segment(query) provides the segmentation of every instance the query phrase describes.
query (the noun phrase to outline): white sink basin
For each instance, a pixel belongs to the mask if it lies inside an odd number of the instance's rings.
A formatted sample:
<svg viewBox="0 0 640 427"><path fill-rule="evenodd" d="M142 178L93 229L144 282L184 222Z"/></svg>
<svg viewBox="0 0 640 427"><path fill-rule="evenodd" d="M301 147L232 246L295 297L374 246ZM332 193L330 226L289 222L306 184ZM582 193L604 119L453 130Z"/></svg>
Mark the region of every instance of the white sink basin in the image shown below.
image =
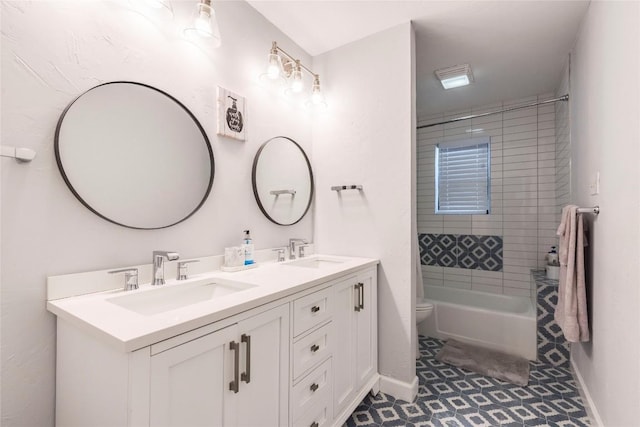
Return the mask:
<svg viewBox="0 0 640 427"><path fill-rule="evenodd" d="M327 267L331 267L344 262L343 260L321 257L311 257L289 262L283 265L298 267L310 268L314 268L318 269Z"/></svg>
<svg viewBox="0 0 640 427"><path fill-rule="evenodd" d="M181 284L177 284L141 292L133 292L123 295L106 299L111 303L143 315L152 315L188 306L194 304L219 298L255 287L254 285L212 278Z"/></svg>

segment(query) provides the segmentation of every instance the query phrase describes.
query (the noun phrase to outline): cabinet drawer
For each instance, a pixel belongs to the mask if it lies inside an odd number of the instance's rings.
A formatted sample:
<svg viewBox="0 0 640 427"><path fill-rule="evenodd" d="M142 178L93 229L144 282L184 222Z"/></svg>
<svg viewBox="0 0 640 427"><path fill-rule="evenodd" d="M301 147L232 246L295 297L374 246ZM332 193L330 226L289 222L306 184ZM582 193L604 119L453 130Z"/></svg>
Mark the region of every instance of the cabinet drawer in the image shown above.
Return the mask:
<svg viewBox="0 0 640 427"><path fill-rule="evenodd" d="M330 319L331 315L330 299L331 293L331 288L327 288L295 300L293 304L294 318L294 336L298 336L303 332L312 328Z"/></svg>
<svg viewBox="0 0 640 427"><path fill-rule="evenodd" d="M327 397L315 403L308 411L304 413L298 418L294 419L293 426L296 427L325 427L331 425L333 415L332 412L331 399L329 394Z"/></svg>
<svg viewBox="0 0 640 427"><path fill-rule="evenodd" d="M300 339L293 345L293 375L294 379L299 377L303 373L321 362L331 354L331 324L328 324Z"/></svg>
<svg viewBox="0 0 640 427"><path fill-rule="evenodd" d="M294 420L313 409L321 406L320 402L327 400L331 400L332 382L331 357L329 359L313 370L310 374L305 377L297 384L292 389L291 403L292 417Z"/></svg>

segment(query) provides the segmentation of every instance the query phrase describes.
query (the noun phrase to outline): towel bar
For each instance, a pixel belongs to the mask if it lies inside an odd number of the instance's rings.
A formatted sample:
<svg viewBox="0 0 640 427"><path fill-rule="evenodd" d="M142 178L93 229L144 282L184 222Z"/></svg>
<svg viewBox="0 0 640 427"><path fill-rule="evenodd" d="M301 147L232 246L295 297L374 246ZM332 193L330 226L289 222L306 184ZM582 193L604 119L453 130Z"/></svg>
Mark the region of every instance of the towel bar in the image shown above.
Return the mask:
<svg viewBox="0 0 640 427"><path fill-rule="evenodd" d="M593 207L583 208L579 208L577 209L577 213L592 213L598 215L600 211L600 210L599 206L595 206Z"/></svg>
<svg viewBox="0 0 640 427"><path fill-rule="evenodd" d="M274 190L270 191L270 194L276 196L284 194L289 194L293 196L295 196L296 192L296 190L292 190L287 189L283 190Z"/></svg>
<svg viewBox="0 0 640 427"><path fill-rule="evenodd" d="M359 190L359 191L363 190L363 186L361 185L343 185L339 186L332 186L331 189L333 191L351 190Z"/></svg>

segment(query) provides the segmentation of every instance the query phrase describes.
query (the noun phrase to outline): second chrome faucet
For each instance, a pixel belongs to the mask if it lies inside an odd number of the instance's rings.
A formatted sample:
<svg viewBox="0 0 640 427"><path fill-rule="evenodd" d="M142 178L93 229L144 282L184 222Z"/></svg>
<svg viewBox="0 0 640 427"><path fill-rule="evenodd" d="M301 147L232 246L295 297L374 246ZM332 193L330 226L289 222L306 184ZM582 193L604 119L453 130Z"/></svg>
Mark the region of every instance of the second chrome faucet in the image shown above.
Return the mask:
<svg viewBox="0 0 640 427"><path fill-rule="evenodd" d="M165 285L164 266L164 262L165 258L169 261L174 261L179 259L179 255L177 252L161 251L153 251L153 266L152 285Z"/></svg>

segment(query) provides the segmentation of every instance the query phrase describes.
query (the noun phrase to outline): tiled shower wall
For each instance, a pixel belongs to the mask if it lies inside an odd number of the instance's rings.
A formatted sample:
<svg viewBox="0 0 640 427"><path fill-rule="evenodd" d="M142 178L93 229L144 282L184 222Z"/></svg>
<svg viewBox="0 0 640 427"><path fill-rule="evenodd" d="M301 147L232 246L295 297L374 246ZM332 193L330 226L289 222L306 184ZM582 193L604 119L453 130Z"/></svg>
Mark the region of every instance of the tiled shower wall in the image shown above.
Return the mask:
<svg viewBox="0 0 640 427"><path fill-rule="evenodd" d="M448 286L485 292L524 296L531 296L530 269L543 266L545 254L549 247L556 244L555 231L557 224L555 159L556 155L555 104L530 108L418 130L418 234L433 234L499 236L503 239L503 271L492 271L430 265L422 265L424 285ZM434 214L435 202L435 145L444 139L455 138L465 139L476 135L491 136L491 213L487 215L438 215ZM419 126L445 119L502 109L552 98L550 94L494 104L462 111L418 117Z"/></svg>
<svg viewBox="0 0 640 427"><path fill-rule="evenodd" d="M566 205L571 203L571 182L570 127L570 101L556 103L555 113L556 139L556 185L557 217L559 222L560 216L561 208ZM563 73L563 77L555 96L562 96L569 93L569 80L570 58Z"/></svg>

